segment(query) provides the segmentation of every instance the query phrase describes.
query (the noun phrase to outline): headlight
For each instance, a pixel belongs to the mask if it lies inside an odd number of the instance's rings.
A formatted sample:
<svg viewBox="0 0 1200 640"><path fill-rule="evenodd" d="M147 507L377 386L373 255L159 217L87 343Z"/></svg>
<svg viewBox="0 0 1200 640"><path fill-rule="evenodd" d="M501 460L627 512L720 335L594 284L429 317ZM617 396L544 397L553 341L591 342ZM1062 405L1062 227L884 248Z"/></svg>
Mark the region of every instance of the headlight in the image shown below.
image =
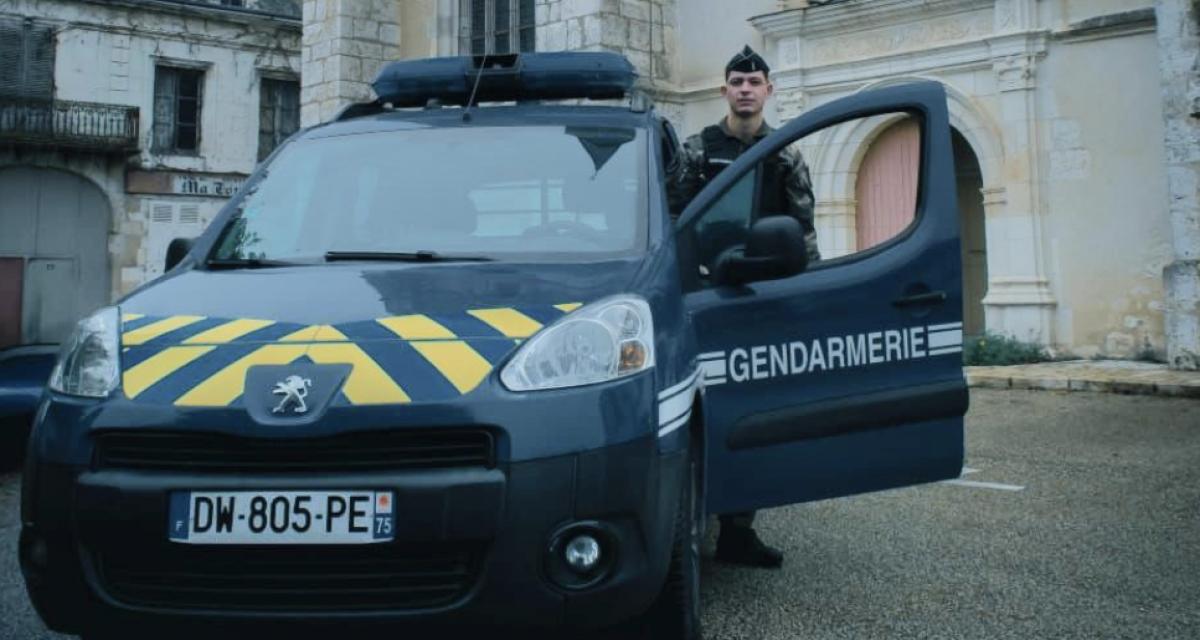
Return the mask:
<svg viewBox="0 0 1200 640"><path fill-rule="evenodd" d="M68 340L51 375L49 386L52 390L66 394L99 398L106 397L117 387L119 380L119 310L115 307L107 307L80 321Z"/></svg>
<svg viewBox="0 0 1200 640"><path fill-rule="evenodd" d="M598 383L650 369L654 364L653 322L648 304L640 298L631 296L617 296L583 307L535 336L521 347L517 354L501 372L501 382L512 391L524 391L570 387Z"/></svg>

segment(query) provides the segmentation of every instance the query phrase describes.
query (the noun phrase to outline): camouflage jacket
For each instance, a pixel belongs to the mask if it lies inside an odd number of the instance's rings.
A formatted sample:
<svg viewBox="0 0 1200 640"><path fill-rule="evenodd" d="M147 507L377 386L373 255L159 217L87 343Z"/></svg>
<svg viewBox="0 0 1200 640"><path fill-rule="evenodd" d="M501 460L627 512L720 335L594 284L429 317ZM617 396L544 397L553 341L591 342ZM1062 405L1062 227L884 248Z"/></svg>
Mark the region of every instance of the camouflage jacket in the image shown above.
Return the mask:
<svg viewBox="0 0 1200 640"><path fill-rule="evenodd" d="M669 177L668 194L672 216L677 216L704 186L722 169L756 143L771 133L774 129L764 122L756 133L752 144L746 144L730 132L723 117L718 124L706 128L704 132L689 137L683 146L682 159L675 174ZM783 189L780 200L787 203L787 210L777 212L798 218L803 229L810 261L820 260L814 223L814 198L809 170L800 151L792 145L781 150L777 156L783 172L782 185L774 187ZM707 134L713 140L720 140L719 150L714 154L723 157L708 157L703 137Z"/></svg>

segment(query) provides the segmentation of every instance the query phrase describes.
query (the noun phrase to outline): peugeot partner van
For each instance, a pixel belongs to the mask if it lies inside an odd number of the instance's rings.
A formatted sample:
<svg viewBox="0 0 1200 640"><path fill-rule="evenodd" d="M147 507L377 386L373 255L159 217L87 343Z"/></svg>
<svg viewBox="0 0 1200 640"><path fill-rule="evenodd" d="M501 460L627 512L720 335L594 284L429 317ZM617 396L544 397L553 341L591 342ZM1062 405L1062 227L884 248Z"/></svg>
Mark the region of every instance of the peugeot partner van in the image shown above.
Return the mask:
<svg viewBox="0 0 1200 640"><path fill-rule="evenodd" d="M655 638L699 638L700 544L706 517L941 480L960 474L967 393L961 365L962 305L958 219L945 94L937 83L896 85L816 106L748 150L679 212L668 211L667 184L679 161L679 143L668 122L636 90L632 65L614 53L556 53L396 62L376 79L377 102L351 106L331 122L300 131L262 164L201 237L174 245L166 275L81 321L62 352L36 414L23 486L19 559L34 606L51 630L89 635L154 629L229 630L295 621L307 630L352 625L604 629L616 626ZM868 249L808 264L799 223L758 209L759 163L808 135L898 113L919 123L919 177L911 220L899 235Z"/></svg>

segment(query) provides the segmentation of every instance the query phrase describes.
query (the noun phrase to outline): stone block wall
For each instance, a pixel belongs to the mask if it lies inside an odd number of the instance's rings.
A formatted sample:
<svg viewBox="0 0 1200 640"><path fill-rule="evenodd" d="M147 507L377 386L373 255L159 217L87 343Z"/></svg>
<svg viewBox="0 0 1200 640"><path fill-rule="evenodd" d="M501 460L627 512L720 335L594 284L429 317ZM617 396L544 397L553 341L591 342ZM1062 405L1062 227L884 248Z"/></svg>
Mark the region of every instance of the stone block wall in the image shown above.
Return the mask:
<svg viewBox="0 0 1200 640"><path fill-rule="evenodd" d="M646 88L667 89L676 78L675 57L677 32L676 0L536 0L537 51L562 51L566 50L611 51L624 54L639 71L641 84Z"/></svg>
<svg viewBox="0 0 1200 640"><path fill-rule="evenodd" d="M1162 78L1166 160L1169 196L1168 208L1173 236L1174 261L1164 269L1164 284L1167 291L1167 306L1165 313L1168 364L1173 368L1193 370L1200 369L1200 0L1158 0L1156 5L1160 62Z"/></svg>
<svg viewBox="0 0 1200 640"><path fill-rule="evenodd" d="M370 84L383 64L401 58L400 4L394 0L305 0L303 8L301 115L301 126L309 126L329 120L346 104L374 100Z"/></svg>

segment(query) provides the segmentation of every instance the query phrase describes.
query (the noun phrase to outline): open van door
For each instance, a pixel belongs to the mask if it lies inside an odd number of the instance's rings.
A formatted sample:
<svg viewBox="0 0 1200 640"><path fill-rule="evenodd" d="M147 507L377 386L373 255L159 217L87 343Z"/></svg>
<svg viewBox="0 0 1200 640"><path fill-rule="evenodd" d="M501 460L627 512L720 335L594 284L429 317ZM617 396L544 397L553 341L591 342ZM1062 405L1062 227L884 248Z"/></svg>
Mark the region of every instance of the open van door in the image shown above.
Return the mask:
<svg viewBox="0 0 1200 640"><path fill-rule="evenodd" d="M710 182L677 219L677 234L686 300L700 347L705 393L707 510L726 513L854 494L957 477L963 463L963 417L969 401L961 363L963 307L959 228L950 130L944 88L930 81L867 91L813 109L754 145ZM790 232L764 205L763 191L779 151L795 143L812 170L822 260L806 265L777 260L758 244L775 242ZM895 227L888 238L855 236L855 194L871 193L873 206L896 207L885 217ZM858 169L886 130L903 123L903 136L889 136L883 169L873 160L869 183L856 184Z"/></svg>

